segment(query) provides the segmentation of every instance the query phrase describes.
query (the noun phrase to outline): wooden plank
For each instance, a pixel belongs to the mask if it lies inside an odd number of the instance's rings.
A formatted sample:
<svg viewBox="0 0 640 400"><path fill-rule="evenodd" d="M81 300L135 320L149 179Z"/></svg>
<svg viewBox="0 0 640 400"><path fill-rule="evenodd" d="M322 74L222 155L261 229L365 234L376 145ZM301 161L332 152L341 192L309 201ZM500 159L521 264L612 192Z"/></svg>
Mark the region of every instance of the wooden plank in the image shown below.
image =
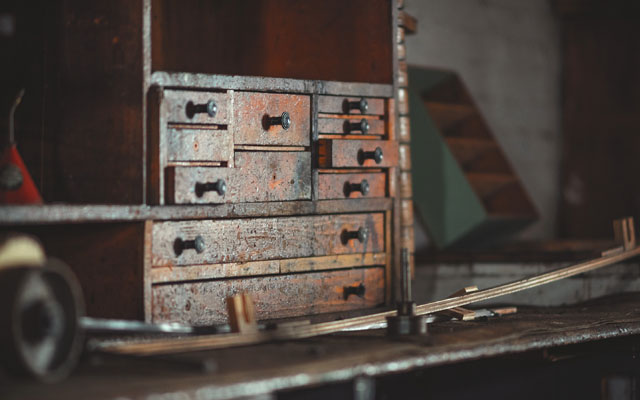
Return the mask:
<svg viewBox="0 0 640 400"><path fill-rule="evenodd" d="M370 214L355 214L274 218L265 218L212 221L200 221L158 222L153 225L153 267L171 267L179 265L202 264L254 261L274 259L374 252L381 252L384 248L383 216L380 212ZM175 252L175 243L177 239L184 241L195 240L196 236L201 236L204 242L202 254L193 249ZM354 232L361 228L369 232L363 244L357 239L346 240L345 232Z"/></svg>
<svg viewBox="0 0 640 400"><path fill-rule="evenodd" d="M188 161L219 161L230 163L233 167L233 138L231 132L224 130L179 129L169 128L166 131L167 138L166 142L167 162Z"/></svg>
<svg viewBox="0 0 640 400"><path fill-rule="evenodd" d="M319 113L326 114L351 114L360 115L362 114L360 109L349 108L349 103L357 103L363 98L366 100L367 106L366 115L384 115L384 99L378 98L362 97L329 96L328 96L318 96L318 105Z"/></svg>
<svg viewBox="0 0 640 400"><path fill-rule="evenodd" d="M260 320L291 317L320 313L344 311L380 306L384 301L384 269L380 267L324 272L198 282L164 285L154 285L153 290L153 322L181 322L199 326L227 322L228 318L225 303L226 298L237 293L246 292L253 298L257 316ZM366 288L363 298L352 294L345 299L345 287L357 286L361 284Z"/></svg>
<svg viewBox="0 0 640 400"><path fill-rule="evenodd" d="M413 253L415 249L414 228L413 224L409 225L405 225L400 228L401 236L400 242L402 247L408 248L410 253Z"/></svg>
<svg viewBox="0 0 640 400"><path fill-rule="evenodd" d="M410 120L409 116L401 116L398 118L399 124L398 133L400 142L403 143L409 143L411 140L410 124Z"/></svg>
<svg viewBox="0 0 640 400"><path fill-rule="evenodd" d="M216 279L249 276L274 275L286 273L309 272L314 271L383 265L386 261L385 253L366 253L362 254L350 254L312 257L288 259L281 259L261 261L253 261L241 263L227 263L196 265L173 267L155 267L150 270L150 280L153 284L187 281Z"/></svg>
<svg viewBox="0 0 640 400"><path fill-rule="evenodd" d="M356 116L347 119L341 118L318 118L318 130L320 134L344 134L361 135L365 134L370 135L385 135L385 121L380 119L370 119L372 118L363 119ZM365 133L360 130L355 130L351 128L352 123L360 126L362 120L366 121L369 127L367 133Z"/></svg>
<svg viewBox="0 0 640 400"><path fill-rule="evenodd" d="M413 197L412 182L412 176L411 172L405 171L400 173L400 198L405 199L410 199Z"/></svg>
<svg viewBox="0 0 640 400"><path fill-rule="evenodd" d="M167 202L171 204L196 204L302 200L311 198L311 167L310 152L235 152L235 168L177 167L169 168L167 175ZM222 195L215 191L202 192L200 188L206 183L214 183L224 179L226 186L226 193Z"/></svg>
<svg viewBox="0 0 640 400"><path fill-rule="evenodd" d="M409 100L408 89L406 88L398 88L397 95L398 109L399 115L408 115L409 113Z"/></svg>
<svg viewBox="0 0 640 400"><path fill-rule="evenodd" d="M399 158L398 162L399 166L402 171L411 171L411 150L409 144L401 144L399 147Z"/></svg>
<svg viewBox="0 0 640 400"><path fill-rule="evenodd" d="M401 202L401 222L402 226L409 226L409 225L413 226L414 218L413 205L413 201L409 199L402 199Z"/></svg>
<svg viewBox="0 0 640 400"><path fill-rule="evenodd" d="M310 146L310 96L268 93L234 92L234 115L230 130L234 133L234 144L261 145ZM270 126L268 119L281 116L284 111L290 115L290 125L288 129L284 129L281 125Z"/></svg>
<svg viewBox="0 0 640 400"><path fill-rule="evenodd" d="M398 159L398 143L394 141L362 140L331 140L321 139L319 142L319 166L325 168L335 167L336 168L361 167L393 167L397 165ZM371 157L378 147L382 152L382 159L378 163ZM371 155L367 159L367 154Z"/></svg>
<svg viewBox="0 0 640 400"><path fill-rule="evenodd" d="M340 174L322 173L318 175L318 191L320 199L366 198L386 197L387 193L387 184L386 173L382 172L378 173L358 173ZM354 190L352 184L362 184L363 180L367 182L368 192L364 193L362 191Z"/></svg>

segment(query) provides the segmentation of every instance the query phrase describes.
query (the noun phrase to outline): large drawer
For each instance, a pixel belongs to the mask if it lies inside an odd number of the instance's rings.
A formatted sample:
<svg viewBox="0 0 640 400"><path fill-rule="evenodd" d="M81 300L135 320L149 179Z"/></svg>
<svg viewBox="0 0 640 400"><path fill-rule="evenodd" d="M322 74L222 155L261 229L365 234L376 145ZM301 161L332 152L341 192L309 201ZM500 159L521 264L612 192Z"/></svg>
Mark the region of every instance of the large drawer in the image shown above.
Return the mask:
<svg viewBox="0 0 640 400"><path fill-rule="evenodd" d="M152 267L169 267L182 265L209 264L320 256L339 254L368 253L379 253L385 251L384 217L382 213L366 214L329 215L271 218L188 221L171 221L154 223L152 233Z"/></svg>
<svg viewBox="0 0 640 400"><path fill-rule="evenodd" d="M394 141L370 140L337 140L324 139L319 140L318 163L321 168L348 168L371 167L393 167L397 166L398 160L398 144Z"/></svg>
<svg viewBox="0 0 640 400"><path fill-rule="evenodd" d="M312 314L343 311L375 307L384 303L385 287L384 268L380 267L347 270L260 277L154 285L152 289L152 322L180 322L199 326L228 322L226 298L241 292L248 292L254 300L258 320L275 319Z"/></svg>
<svg viewBox="0 0 640 400"><path fill-rule="evenodd" d="M164 95L165 119L170 123L203 124L219 124L224 125L228 124L230 115L230 94L223 92L206 92L175 90L165 90Z"/></svg>
<svg viewBox="0 0 640 400"><path fill-rule="evenodd" d="M242 92L234 92L234 119L231 127L236 145L266 145L289 146L310 146L310 96L285 94ZM283 113L288 113L288 124L284 124L282 120Z"/></svg>
<svg viewBox="0 0 640 400"><path fill-rule="evenodd" d="M167 169L167 202L171 204L201 204L306 200L311 199L311 161L309 152L236 152L234 158L234 168L198 167L175 167ZM224 182L225 190L220 190L215 184L219 185Z"/></svg>

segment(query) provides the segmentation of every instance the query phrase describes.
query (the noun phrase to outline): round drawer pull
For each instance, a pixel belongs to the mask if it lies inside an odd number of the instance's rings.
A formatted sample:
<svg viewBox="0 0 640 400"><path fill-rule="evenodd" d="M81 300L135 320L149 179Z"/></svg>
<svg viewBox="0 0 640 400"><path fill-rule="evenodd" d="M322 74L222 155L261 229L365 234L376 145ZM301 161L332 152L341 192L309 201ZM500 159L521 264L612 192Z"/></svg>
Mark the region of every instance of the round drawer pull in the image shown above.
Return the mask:
<svg viewBox="0 0 640 400"><path fill-rule="evenodd" d="M289 128L291 124L291 120L290 116L288 112L284 112L280 115L282 116L268 118L268 125L271 126L280 126L285 130L289 129Z"/></svg>
<svg viewBox="0 0 640 400"><path fill-rule="evenodd" d="M363 165L364 161L369 159L374 160L376 164L380 164L383 160L383 152L381 148L379 147L375 147L377 148L373 151L366 151L360 150L358 154L359 163Z"/></svg>
<svg viewBox="0 0 640 400"><path fill-rule="evenodd" d="M348 197L351 193L355 192L359 192L364 196L365 196L369 193L370 187L368 182L365 178L359 183L354 183L346 182L345 191L345 192Z"/></svg>
<svg viewBox="0 0 640 400"><path fill-rule="evenodd" d="M190 101L187 104L186 109L186 113L189 118L193 118L196 114L205 113L209 115L209 117L215 117L217 113L217 106L215 101L211 100L204 104L195 104Z"/></svg>
<svg viewBox="0 0 640 400"><path fill-rule="evenodd" d="M352 231L344 230L342 234L343 243L346 244L351 240L356 239L361 243L365 243L368 239L369 233L368 229L362 227L355 231Z"/></svg>
<svg viewBox="0 0 640 400"><path fill-rule="evenodd" d="M174 242L174 250L176 255L180 256L184 250L193 249L199 254L205 251L205 243L203 237L199 235L193 240L182 240L181 238L177 238Z"/></svg>
<svg viewBox="0 0 640 400"><path fill-rule="evenodd" d="M348 102L348 109L349 111L354 110L359 110L361 114L365 114L368 110L368 103L366 99L362 98L358 101L352 101Z"/></svg>
<svg viewBox="0 0 640 400"><path fill-rule="evenodd" d="M219 196L223 196L226 194L227 188L226 182L222 179L220 179L215 182L200 183L200 182L196 183L195 188L196 195L201 198L206 192L213 191L217 192Z"/></svg>
<svg viewBox="0 0 640 400"><path fill-rule="evenodd" d="M362 133L363 134L367 134L370 128L370 126L367 120L366 119L362 119L361 121L353 123L349 123L349 132L361 131Z"/></svg>

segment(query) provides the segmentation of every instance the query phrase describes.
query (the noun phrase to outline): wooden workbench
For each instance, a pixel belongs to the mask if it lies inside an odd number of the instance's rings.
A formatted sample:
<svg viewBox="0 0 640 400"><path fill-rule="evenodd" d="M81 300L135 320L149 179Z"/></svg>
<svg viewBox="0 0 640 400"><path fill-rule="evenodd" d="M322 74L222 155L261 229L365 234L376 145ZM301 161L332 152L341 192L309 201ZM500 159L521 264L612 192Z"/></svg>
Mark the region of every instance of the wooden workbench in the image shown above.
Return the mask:
<svg viewBox="0 0 640 400"><path fill-rule="evenodd" d="M0 378L0 397L4 399L31 398L65 399L84 398L158 398L151 395L166 395L162 398L199 399L224 399L228 398L279 395L308 387L317 388L333 385L352 385L364 376L370 387L390 387L380 384L380 380L389 375L399 376L417 371L429 372L446 365L471 362L490 362L500 357L547 352L590 342L603 347L621 338L631 339L640 332L640 295L634 293L614 296L570 307L538 308L521 308L517 314L469 322L450 321L430 324L430 336L396 341L386 337L383 330L344 333L302 340L187 354L167 359L146 360L100 355L87 357L76 372L64 382L51 385L12 381L6 375Z"/></svg>

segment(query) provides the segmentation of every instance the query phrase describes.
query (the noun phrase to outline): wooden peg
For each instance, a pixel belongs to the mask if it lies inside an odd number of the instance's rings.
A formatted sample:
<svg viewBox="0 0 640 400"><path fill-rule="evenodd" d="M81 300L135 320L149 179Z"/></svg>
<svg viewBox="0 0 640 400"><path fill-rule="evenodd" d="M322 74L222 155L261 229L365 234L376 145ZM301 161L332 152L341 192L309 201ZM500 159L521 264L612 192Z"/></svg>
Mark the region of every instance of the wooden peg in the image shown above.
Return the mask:
<svg viewBox="0 0 640 400"><path fill-rule="evenodd" d="M257 332L257 324L254 305L252 298L248 293L241 293L227 298L227 306L231 331L237 333L252 333Z"/></svg>

